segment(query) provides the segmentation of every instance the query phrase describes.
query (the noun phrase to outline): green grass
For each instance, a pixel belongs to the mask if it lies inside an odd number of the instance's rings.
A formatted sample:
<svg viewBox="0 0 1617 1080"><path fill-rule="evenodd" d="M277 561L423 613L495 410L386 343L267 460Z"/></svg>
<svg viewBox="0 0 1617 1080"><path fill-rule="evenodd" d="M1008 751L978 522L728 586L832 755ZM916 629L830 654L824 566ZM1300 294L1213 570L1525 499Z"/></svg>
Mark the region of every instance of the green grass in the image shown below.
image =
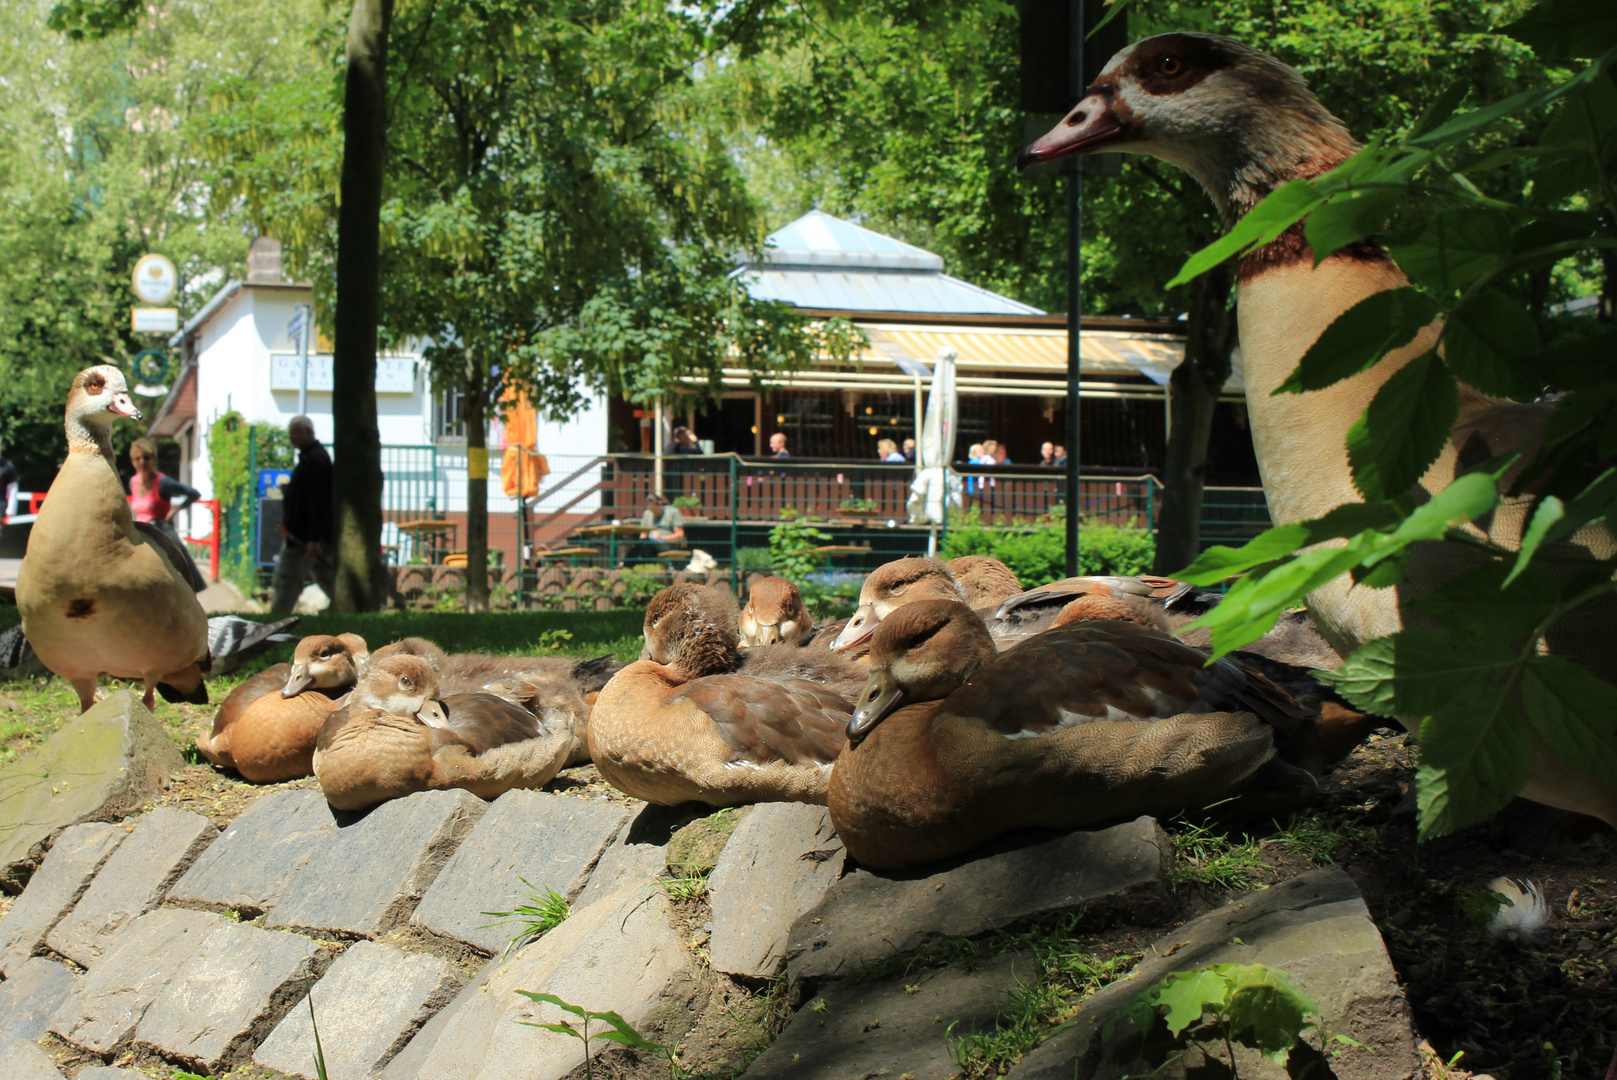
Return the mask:
<svg viewBox="0 0 1617 1080"><path fill-rule="evenodd" d="M663 880L661 884L667 895L673 900L693 900L703 895L707 891L710 868L671 868L674 872L670 877Z"/></svg>
<svg viewBox="0 0 1617 1080"><path fill-rule="evenodd" d="M552 889L540 889L525 878L518 878L530 890L524 897L525 901L506 911L483 911L478 913L493 917L497 920L485 926L514 924L517 928L506 950L531 938L539 937L561 925L571 914L571 906L564 896Z"/></svg>
<svg viewBox="0 0 1617 1080"><path fill-rule="evenodd" d="M1385 826L1368 826L1354 820L1333 820L1317 812L1292 815L1273 840L1290 854L1305 858L1316 864L1335 864L1339 856L1354 848L1374 852L1378 849L1385 830Z"/></svg>
<svg viewBox="0 0 1617 1080"><path fill-rule="evenodd" d="M1208 824L1177 819L1167 824L1176 848L1176 862L1170 878L1174 884L1207 884L1235 890L1254 887L1268 868L1263 861L1257 844L1251 837L1243 835L1236 839Z"/></svg>

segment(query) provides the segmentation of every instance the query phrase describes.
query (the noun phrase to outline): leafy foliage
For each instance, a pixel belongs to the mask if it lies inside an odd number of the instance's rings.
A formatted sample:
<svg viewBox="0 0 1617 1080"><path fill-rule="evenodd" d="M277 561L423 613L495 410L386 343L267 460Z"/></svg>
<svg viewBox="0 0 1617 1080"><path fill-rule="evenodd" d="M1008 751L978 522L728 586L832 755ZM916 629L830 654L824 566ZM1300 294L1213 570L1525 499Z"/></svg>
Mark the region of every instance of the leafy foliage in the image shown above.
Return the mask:
<svg viewBox="0 0 1617 1080"><path fill-rule="evenodd" d="M1319 1015L1319 1006L1298 988L1284 972L1261 965L1215 964L1203 969L1171 973L1139 994L1123 1011L1120 1017L1131 1022L1140 1033L1148 1036L1162 1023L1171 1039L1181 1039L1188 1030L1201 1026L1208 1014L1227 1048L1231 1075L1237 1075L1233 1042L1253 1048L1275 1061L1282 1062L1301 1040L1305 1029L1318 1025L1307 1018ZM1103 1042L1114 1038L1119 1020L1113 1019L1102 1029Z"/></svg>
<svg viewBox="0 0 1617 1080"><path fill-rule="evenodd" d="M815 527L813 523L817 519L800 514L792 508L784 508L781 513L781 521L770 529L769 548L772 566L776 574L802 586L810 575L821 572L825 559L814 550L833 539L832 535Z"/></svg>
<svg viewBox="0 0 1617 1080"><path fill-rule="evenodd" d="M943 557L949 559L972 554L993 556L1008 565L1025 587L1031 588L1065 576L1065 543L1063 530L1046 528L996 527L983 524L980 517L968 517L966 526L949 529L943 545ZM1105 574L1132 575L1150 571L1155 548L1151 532L1142 529L1084 522L1079 531L1079 575Z"/></svg>
<svg viewBox="0 0 1617 1080"><path fill-rule="evenodd" d="M1347 437L1354 482L1367 501L1260 535L1239 551L1212 548L1183 575L1202 585L1244 572L1224 603L1204 620L1220 654L1254 639L1284 608L1344 573L1365 587L1399 584L1415 545L1437 543L1466 548L1473 567L1412 605L1442 627L1415 626L1363 645L1328 680L1360 707L1418 722L1423 756L1417 776L1421 834L1436 836L1488 817L1526 781L1533 736L1606 783L1617 785L1617 688L1554 653L1561 620L1617 593L1617 560L1604 550L1617 497L1617 472L1598 467L1617 446L1617 391L1593 359L1609 356L1617 338L1608 325L1539 319L1511 294L1509 284L1580 258L1617 248L1617 46L1598 44L1617 33L1617 12L1589 13L1573 0L1545 0L1506 32L1535 49L1541 62L1574 69L1547 85L1460 112L1463 89L1442 97L1398 138L1372 143L1329 175L1281 187L1251 211L1226 237L1190 258L1178 281L1306 218L1317 259L1377 229L1413 285L1345 311L1306 355L1279 392L1329 386L1377 363L1435 316L1442 320L1426 350L1385 383ZM1536 456L1523 447L1473 468L1430 499L1414 485L1447 444L1463 384L1526 401L1547 385L1558 391ZM1499 546L1475 522L1512 500L1536 499L1519 552ZM1334 208L1375 200L1351 230ZM1548 27L1576 17L1588 31L1574 41Z"/></svg>
<svg viewBox="0 0 1617 1080"><path fill-rule="evenodd" d="M585 1066L586 1080L592 1080L593 1070L591 1043L598 1040L666 1055L672 1065L676 1056L667 1046L645 1039L618 1013L611 1011L592 1011L570 1003L553 994L516 990L518 994L538 1004L550 1004L580 1019L577 1027L571 1022L544 1023L528 1021L518 1021L525 1025L572 1036L580 1040L586 1053ZM591 1022L606 1025L607 1029L590 1033Z"/></svg>
<svg viewBox="0 0 1617 1080"><path fill-rule="evenodd" d="M532 938L539 937L561 925L571 914L571 905L564 896L552 889L540 889L525 878L518 878L529 891L524 901L505 911L482 911L478 913L493 917L496 921L485 926L515 924L516 928L510 944L514 945Z"/></svg>

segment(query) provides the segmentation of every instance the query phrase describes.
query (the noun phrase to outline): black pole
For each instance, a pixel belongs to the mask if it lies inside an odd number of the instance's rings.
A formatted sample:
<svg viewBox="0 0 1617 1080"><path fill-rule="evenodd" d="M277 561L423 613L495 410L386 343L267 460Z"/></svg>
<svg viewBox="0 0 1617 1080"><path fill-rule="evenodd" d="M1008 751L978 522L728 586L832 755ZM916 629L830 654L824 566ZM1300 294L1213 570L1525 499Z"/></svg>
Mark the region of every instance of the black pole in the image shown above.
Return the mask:
<svg viewBox="0 0 1617 1080"><path fill-rule="evenodd" d="M1069 159L1068 201L1069 264L1066 297L1068 328L1068 382L1065 410L1067 460L1066 489L1066 572L1069 577L1078 575L1080 438L1081 296L1080 270L1082 173L1080 156ZM1070 0L1068 92L1071 106L1081 100L1085 89L1083 66L1084 40L1084 0Z"/></svg>

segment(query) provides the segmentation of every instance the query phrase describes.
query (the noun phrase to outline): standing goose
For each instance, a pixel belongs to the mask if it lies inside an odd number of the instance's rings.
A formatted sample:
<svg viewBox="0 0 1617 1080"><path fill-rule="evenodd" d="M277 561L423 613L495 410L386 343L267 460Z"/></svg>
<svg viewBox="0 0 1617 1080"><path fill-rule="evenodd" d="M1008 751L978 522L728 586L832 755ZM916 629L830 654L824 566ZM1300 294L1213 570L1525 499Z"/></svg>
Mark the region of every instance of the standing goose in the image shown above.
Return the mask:
<svg viewBox="0 0 1617 1080"><path fill-rule="evenodd" d="M113 459L110 430L114 416L142 418L130 398L124 374L111 364L86 368L75 377L64 409L68 455L38 513L18 575L16 598L25 635L44 665L74 686L83 712L92 707L97 676L102 673L145 683L144 705L150 710L158 688L168 700L207 703L203 674L209 665L208 619L195 594L187 559L156 526L135 524Z"/></svg>
<svg viewBox="0 0 1617 1080"><path fill-rule="evenodd" d="M1136 152L1158 157L1187 171L1206 189L1228 228L1274 189L1294 179L1320 177L1359 149L1343 124L1316 99L1295 69L1225 37L1175 32L1139 41L1112 57L1086 95L1058 126L1022 151L1021 165L1096 151ZM1319 391L1273 396L1309 348L1338 316L1370 295L1408 285L1408 280L1377 243L1360 241L1316 265L1299 224L1237 263L1238 318L1252 435L1270 511L1277 525L1319 517L1340 505L1359 501L1345 449L1346 434L1376 393L1399 369L1431 347L1440 329L1434 324L1370 369ZM1308 606L1325 637L1344 655L1364 642L1396 633L1405 625L1399 599L1417 594L1468 565L1451 545L1440 545L1411 559L1408 584L1397 588L1354 587L1347 574L1309 594ZM1459 418L1441 455L1420 481L1423 496L1446 488L1466 462L1532 446L1541 435L1551 407L1502 402L1462 386ZM1532 766L1522 796L1554 806L1591 814L1617 826L1617 791L1554 754L1534 733ZM1551 650L1584 666L1608 682L1617 681L1617 650L1610 649L1609 628L1617 603L1607 598L1562 621L1549 643ZM1509 549L1519 548L1532 500L1504 499L1489 521L1487 538ZM1617 549L1609 530L1595 525L1578 532L1565 552L1607 558Z"/></svg>

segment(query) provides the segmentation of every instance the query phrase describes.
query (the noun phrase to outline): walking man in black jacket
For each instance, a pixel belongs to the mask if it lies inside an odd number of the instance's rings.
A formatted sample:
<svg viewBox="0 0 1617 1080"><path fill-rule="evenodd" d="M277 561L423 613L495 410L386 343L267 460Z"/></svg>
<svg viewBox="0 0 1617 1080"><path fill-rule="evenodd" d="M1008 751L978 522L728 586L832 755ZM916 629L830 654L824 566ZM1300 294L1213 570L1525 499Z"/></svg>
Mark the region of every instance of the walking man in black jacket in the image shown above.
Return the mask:
<svg viewBox="0 0 1617 1080"><path fill-rule="evenodd" d="M289 422L288 439L300 454L290 479L284 487L282 521L278 527L284 541L273 576L272 610L279 613L292 610L311 571L316 582L329 598L334 595L334 565L331 555L333 505L333 467L329 454L315 436L312 423L307 416L296 416Z"/></svg>

